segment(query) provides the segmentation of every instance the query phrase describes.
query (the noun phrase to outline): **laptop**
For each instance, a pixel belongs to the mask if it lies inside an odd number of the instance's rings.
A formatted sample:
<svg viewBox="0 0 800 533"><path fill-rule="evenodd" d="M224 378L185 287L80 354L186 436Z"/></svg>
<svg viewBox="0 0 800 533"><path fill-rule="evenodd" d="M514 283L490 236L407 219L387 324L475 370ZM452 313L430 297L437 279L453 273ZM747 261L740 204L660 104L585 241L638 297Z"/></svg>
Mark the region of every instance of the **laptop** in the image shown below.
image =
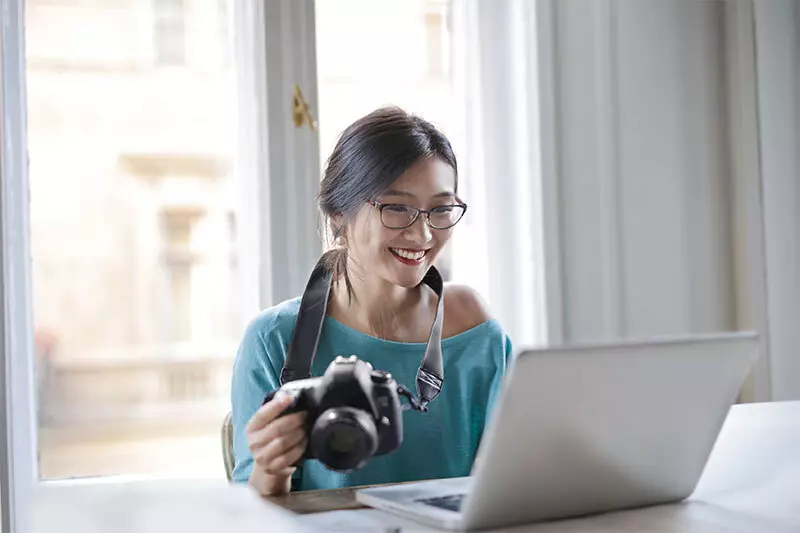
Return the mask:
<svg viewBox="0 0 800 533"><path fill-rule="evenodd" d="M441 529L471 531L676 502L691 496L723 423L757 354L758 336L753 333L729 333L669 339L529 349L516 353L499 398L488 424L470 476L361 489L356 492L357 502Z"/></svg>

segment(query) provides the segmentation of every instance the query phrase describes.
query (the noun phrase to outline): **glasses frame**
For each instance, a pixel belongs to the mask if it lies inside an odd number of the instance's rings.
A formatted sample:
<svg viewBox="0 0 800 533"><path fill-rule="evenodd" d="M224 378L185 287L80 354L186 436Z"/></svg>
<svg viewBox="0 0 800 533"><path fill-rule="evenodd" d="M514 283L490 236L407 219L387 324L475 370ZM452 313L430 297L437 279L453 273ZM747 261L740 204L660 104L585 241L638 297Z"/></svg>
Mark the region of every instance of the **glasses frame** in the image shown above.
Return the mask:
<svg viewBox="0 0 800 533"><path fill-rule="evenodd" d="M421 214L425 214L425 221L430 228L437 230L444 230L452 228L462 220L467 211L468 206L464 203L458 203L442 205L428 210L422 209L404 204L392 203L382 203L372 199L369 203L378 209L380 213L380 218L382 223L386 228L395 230L404 229L412 226L417 220ZM401 207L412 210L415 214L411 221L406 226L389 226L383 220L383 210L387 207ZM463 209L460 217L451 225L444 227L437 227L431 224L430 217L431 212L443 207L459 207Z"/></svg>

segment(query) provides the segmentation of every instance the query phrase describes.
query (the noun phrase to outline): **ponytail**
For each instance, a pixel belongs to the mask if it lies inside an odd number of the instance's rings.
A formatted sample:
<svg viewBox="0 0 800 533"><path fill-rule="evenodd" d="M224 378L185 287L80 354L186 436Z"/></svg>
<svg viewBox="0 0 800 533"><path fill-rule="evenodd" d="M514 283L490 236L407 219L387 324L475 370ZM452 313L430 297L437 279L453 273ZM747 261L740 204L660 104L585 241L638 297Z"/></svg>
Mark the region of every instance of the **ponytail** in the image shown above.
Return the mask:
<svg viewBox="0 0 800 533"><path fill-rule="evenodd" d="M352 300L354 293L353 287L349 276L347 267L348 259L348 250L346 246L336 246L327 251L323 255L323 259L327 268L331 273L331 277L333 284L337 284L343 280L347 288L348 298Z"/></svg>

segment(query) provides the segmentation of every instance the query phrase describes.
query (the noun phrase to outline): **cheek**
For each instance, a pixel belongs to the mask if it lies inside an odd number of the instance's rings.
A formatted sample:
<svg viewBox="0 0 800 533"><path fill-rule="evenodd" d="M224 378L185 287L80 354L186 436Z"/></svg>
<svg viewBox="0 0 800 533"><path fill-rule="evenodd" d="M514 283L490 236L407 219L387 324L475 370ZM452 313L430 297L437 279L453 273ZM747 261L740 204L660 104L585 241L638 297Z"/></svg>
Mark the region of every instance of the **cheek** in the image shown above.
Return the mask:
<svg viewBox="0 0 800 533"><path fill-rule="evenodd" d="M453 228L446 230L439 230L437 235L439 244L443 246L450 240L453 234Z"/></svg>
<svg viewBox="0 0 800 533"><path fill-rule="evenodd" d="M354 241L356 254L360 257L366 260L370 258L374 258L382 254L389 245L395 235L392 231L387 229L381 224L375 224L374 221L368 219L362 221L355 229Z"/></svg>
<svg viewBox="0 0 800 533"><path fill-rule="evenodd" d="M448 243L452 235L452 229L450 230L439 230L434 233L434 237L435 247L437 253Z"/></svg>

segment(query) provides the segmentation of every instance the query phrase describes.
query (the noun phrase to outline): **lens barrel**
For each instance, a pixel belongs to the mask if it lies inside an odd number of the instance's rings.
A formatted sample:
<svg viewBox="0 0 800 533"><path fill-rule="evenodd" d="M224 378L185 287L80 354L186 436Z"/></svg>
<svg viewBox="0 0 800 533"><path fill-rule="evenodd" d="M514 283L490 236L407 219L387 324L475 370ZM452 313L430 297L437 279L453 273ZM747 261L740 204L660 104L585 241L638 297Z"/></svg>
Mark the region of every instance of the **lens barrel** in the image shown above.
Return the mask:
<svg viewBox="0 0 800 533"><path fill-rule="evenodd" d="M316 421L311 431L309 444L318 460L330 469L343 472L355 470L361 468L371 459L378 447L378 433L374 422L371 416L363 410L350 407L337 407L328 409L321 414Z"/></svg>

